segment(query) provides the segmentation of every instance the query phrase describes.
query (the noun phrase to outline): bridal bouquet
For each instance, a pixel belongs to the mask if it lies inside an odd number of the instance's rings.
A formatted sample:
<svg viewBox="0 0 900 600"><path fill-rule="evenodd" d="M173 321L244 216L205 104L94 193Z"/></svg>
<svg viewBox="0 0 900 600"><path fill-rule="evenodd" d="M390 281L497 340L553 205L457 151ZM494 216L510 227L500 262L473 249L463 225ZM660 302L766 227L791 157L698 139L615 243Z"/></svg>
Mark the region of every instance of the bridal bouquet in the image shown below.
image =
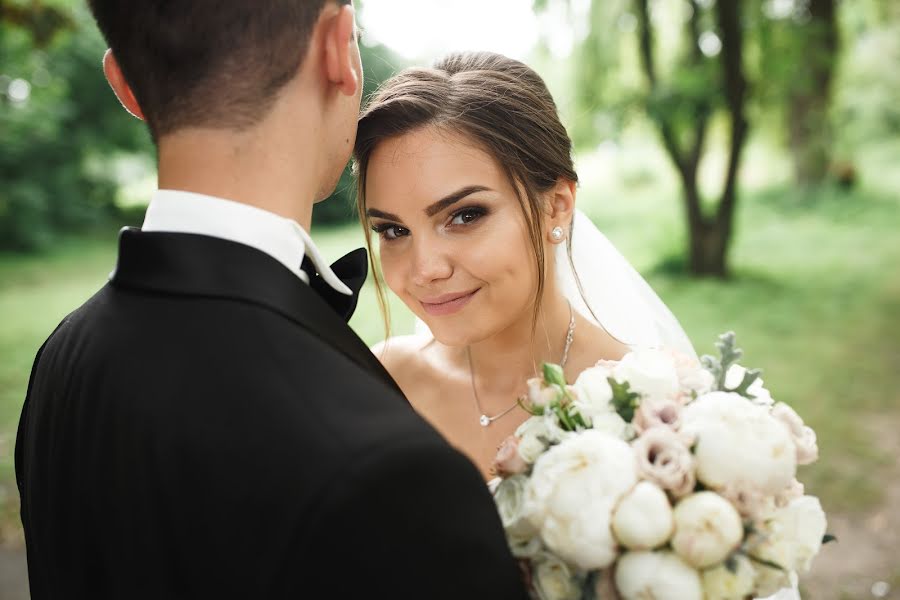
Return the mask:
<svg viewBox="0 0 900 600"><path fill-rule="evenodd" d="M731 332L719 338L720 357L703 356L701 363L670 351L642 350L631 352L618 362L603 362L583 372L571 386L558 365L544 364L543 377L528 380L529 393L520 402L532 415L500 448L493 467L500 479L493 491L512 552L520 560L532 595L542 600L589 599L723 600L767 596L792 585L797 573L806 572L827 536L825 516L817 497L806 495L796 476L797 466L815 462L818 454L815 434L790 406L773 400L756 371L738 365L741 355Z"/></svg>

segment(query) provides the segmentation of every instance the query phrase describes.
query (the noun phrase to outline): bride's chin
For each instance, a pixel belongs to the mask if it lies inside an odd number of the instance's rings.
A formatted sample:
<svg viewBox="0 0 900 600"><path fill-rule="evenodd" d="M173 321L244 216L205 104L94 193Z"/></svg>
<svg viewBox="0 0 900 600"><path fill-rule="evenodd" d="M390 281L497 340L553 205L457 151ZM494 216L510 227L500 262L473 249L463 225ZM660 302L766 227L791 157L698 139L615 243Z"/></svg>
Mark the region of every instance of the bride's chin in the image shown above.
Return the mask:
<svg viewBox="0 0 900 600"><path fill-rule="evenodd" d="M437 342L444 346L455 348L464 348L488 338L490 334L480 330L476 331L457 327L450 326L442 327L429 325L432 335Z"/></svg>

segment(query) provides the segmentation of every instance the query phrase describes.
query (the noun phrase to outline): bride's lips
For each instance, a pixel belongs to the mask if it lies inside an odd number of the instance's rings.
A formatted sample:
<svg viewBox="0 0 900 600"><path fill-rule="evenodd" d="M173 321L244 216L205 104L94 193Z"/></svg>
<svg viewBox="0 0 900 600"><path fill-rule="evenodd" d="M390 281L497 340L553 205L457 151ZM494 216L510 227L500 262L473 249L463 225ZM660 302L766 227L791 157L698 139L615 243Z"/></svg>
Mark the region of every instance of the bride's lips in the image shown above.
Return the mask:
<svg viewBox="0 0 900 600"><path fill-rule="evenodd" d="M445 294L440 296L419 300L424 310L429 314L435 316L442 316L452 314L462 309L474 296L481 288L477 288L466 292Z"/></svg>

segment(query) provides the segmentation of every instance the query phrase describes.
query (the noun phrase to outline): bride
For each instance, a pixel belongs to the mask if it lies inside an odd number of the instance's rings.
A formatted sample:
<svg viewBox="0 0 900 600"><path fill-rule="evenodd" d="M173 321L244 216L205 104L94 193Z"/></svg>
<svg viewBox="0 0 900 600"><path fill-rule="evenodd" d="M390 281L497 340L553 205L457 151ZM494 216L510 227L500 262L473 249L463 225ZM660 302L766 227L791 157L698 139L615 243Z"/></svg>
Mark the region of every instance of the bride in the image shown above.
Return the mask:
<svg viewBox="0 0 900 600"><path fill-rule="evenodd" d="M678 322L649 286L576 206L577 174L572 163L572 142L559 119L555 103L540 76L520 62L492 53L451 54L432 67L407 69L385 83L360 118L355 149L359 214L364 226L377 232L383 281L420 320L417 335L390 337L374 349L417 411L476 464L487 481L498 445L530 416L515 401L526 392L525 382L546 362L562 364L568 382L601 360L618 360L633 347L667 347L696 358L693 347ZM770 600L800 600L796 587L774 595ZM381 282L375 277L382 306L386 306Z"/></svg>
<svg viewBox="0 0 900 600"><path fill-rule="evenodd" d="M555 103L541 78L526 65L495 53L452 54L432 68L410 68L386 82L360 118L355 151L360 219L378 234L381 267L385 283L420 320L419 335L392 337L374 349L416 409L451 442L471 458L487 480L498 445L529 416L516 402L544 361L563 365L568 381L600 360L618 360L634 346L670 346L693 356L693 348L673 316L628 263L575 206L577 177L572 160L572 143L557 114Z"/></svg>

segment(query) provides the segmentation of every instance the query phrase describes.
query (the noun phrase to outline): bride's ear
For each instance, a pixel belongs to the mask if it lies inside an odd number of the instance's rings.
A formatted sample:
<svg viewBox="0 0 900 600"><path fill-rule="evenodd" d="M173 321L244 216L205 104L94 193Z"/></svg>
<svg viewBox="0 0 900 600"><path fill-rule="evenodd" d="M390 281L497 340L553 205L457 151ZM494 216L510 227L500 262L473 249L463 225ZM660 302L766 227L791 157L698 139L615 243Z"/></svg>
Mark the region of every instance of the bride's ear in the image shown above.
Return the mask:
<svg viewBox="0 0 900 600"><path fill-rule="evenodd" d="M573 217L575 208L576 192L576 183L565 179L559 179L556 184L549 192L548 198L549 202L548 226L547 231L548 235L552 235L551 233L554 228L559 227L567 234L568 234Z"/></svg>

